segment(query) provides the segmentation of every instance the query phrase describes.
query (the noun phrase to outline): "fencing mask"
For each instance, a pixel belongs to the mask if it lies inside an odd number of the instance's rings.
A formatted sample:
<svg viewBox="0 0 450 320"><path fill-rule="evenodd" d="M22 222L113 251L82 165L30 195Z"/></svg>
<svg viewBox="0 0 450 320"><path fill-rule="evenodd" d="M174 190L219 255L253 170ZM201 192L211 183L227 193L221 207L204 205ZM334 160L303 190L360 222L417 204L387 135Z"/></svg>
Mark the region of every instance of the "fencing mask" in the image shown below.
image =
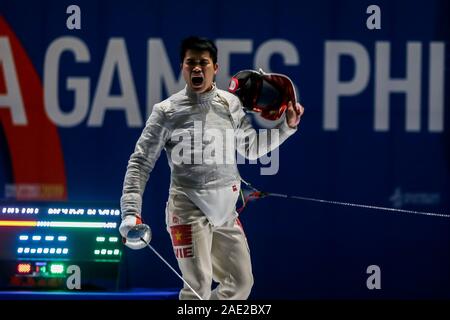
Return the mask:
<svg viewBox="0 0 450 320"><path fill-rule="evenodd" d="M234 75L231 79L228 91L239 97L245 109L251 111L260 113L263 118L270 120L275 120L279 119L287 108L288 102L291 101L295 107L297 98L294 86L290 78L282 74L272 73L265 73L261 68L259 71L251 70L243 70Z"/></svg>

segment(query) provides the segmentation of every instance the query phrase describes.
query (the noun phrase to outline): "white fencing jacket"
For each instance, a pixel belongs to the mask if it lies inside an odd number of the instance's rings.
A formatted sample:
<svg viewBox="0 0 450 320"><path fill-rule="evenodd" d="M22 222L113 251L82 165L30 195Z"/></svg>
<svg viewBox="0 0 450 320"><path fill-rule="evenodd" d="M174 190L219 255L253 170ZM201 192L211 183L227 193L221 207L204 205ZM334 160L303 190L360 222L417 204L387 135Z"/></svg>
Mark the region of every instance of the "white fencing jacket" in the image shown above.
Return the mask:
<svg viewBox="0 0 450 320"><path fill-rule="evenodd" d="M218 89L214 85L210 91L199 94L192 91L187 87L154 106L152 112L129 160L124 180L121 202L122 218L128 215L142 216L142 197L150 174L163 148L165 149L171 171L170 194L184 193L207 217L213 225L220 225L236 214L234 210L240 189L240 177L235 158L235 151L250 160L255 160L276 148L298 129L289 128L285 119L276 127L278 134L268 129L264 137L256 132L246 115L239 99L229 92Z"/></svg>

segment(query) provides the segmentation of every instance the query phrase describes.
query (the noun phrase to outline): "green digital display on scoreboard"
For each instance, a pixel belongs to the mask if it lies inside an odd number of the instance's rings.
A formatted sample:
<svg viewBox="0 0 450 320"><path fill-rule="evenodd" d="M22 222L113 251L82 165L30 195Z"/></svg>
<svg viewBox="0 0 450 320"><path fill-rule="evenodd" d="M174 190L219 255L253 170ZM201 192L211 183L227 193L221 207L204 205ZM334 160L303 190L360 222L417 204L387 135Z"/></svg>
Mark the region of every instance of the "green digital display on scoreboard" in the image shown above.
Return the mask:
<svg viewBox="0 0 450 320"><path fill-rule="evenodd" d="M0 203L0 288L49 288L66 289L66 284L65 280L76 272L80 273L81 290L113 289L117 286L119 265L122 256L123 246L118 229L120 222L120 211L117 205L105 204L61 203Z"/></svg>

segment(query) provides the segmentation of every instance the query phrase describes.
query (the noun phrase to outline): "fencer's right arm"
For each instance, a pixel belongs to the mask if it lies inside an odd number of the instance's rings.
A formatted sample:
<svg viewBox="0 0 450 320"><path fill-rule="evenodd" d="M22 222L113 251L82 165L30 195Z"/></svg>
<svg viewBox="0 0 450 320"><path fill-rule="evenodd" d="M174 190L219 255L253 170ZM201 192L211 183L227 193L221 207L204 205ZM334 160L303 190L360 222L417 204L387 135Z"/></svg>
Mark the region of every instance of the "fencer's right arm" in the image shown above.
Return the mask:
<svg viewBox="0 0 450 320"><path fill-rule="evenodd" d="M141 135L136 144L134 151L129 159L123 185L123 190L120 203L122 215L122 220L129 216L134 216L140 218L142 210L142 197L150 174L163 148L170 136L170 130L167 125L164 103L159 103L154 106L151 114Z"/></svg>

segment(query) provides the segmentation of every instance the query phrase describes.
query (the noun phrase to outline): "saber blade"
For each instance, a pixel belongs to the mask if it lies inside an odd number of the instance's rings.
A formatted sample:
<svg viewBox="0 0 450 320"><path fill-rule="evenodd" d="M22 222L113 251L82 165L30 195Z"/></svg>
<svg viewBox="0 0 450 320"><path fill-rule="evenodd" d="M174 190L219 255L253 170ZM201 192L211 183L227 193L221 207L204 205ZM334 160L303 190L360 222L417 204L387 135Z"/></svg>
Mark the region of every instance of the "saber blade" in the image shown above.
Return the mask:
<svg viewBox="0 0 450 320"><path fill-rule="evenodd" d="M199 300L203 300L203 299L190 285L172 266L158 253L156 249L155 249L148 243L142 238L141 239L165 264L185 283L198 298Z"/></svg>

